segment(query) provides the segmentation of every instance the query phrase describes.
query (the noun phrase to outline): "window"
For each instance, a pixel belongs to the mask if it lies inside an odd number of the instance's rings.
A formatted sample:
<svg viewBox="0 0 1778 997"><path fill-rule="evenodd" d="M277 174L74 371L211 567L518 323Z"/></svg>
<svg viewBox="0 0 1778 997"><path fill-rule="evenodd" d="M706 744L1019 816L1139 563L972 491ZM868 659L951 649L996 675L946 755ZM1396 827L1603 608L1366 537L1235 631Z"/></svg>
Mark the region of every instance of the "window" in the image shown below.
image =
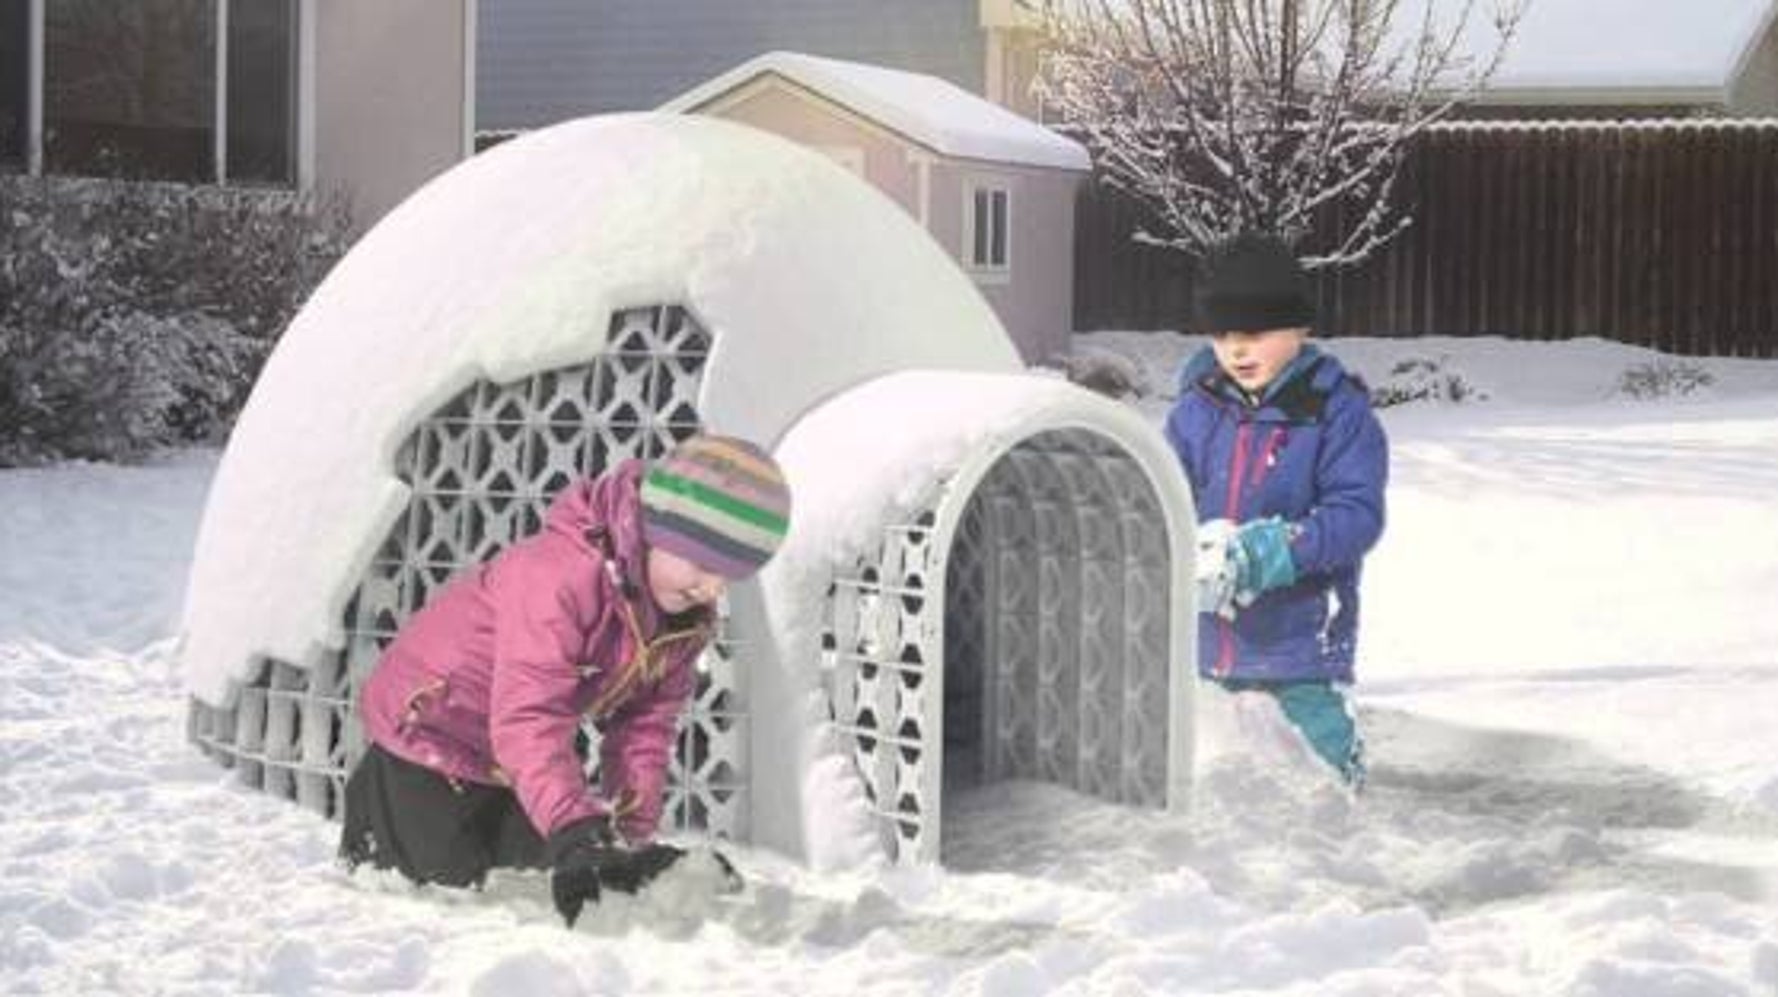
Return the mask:
<svg viewBox="0 0 1778 997"><path fill-rule="evenodd" d="M965 234L966 261L973 271L1002 272L1009 270L1009 218L1010 192L1003 186L973 184L968 189L967 219Z"/></svg>
<svg viewBox="0 0 1778 997"><path fill-rule="evenodd" d="M30 70L28 57L30 0L0 0L0 169L19 169L24 167L27 149Z"/></svg>
<svg viewBox="0 0 1778 997"><path fill-rule="evenodd" d="M295 0L231 0L228 21L227 179L291 185L295 181L295 111L296 23Z"/></svg>
<svg viewBox="0 0 1778 997"><path fill-rule="evenodd" d="M43 144L45 170L52 172L144 179L197 181L210 178L213 171L215 0L137 0L128 4L107 0L46 0L44 11Z"/></svg>
<svg viewBox="0 0 1778 997"><path fill-rule="evenodd" d="M39 151L44 172L185 182L246 181L288 184L295 180L296 0L0 0L0 161L25 160ZM42 10L41 50L33 53L28 21L34 4ZM24 112L39 93L42 107L41 135L32 135ZM218 65L225 60L226 81L219 87Z"/></svg>

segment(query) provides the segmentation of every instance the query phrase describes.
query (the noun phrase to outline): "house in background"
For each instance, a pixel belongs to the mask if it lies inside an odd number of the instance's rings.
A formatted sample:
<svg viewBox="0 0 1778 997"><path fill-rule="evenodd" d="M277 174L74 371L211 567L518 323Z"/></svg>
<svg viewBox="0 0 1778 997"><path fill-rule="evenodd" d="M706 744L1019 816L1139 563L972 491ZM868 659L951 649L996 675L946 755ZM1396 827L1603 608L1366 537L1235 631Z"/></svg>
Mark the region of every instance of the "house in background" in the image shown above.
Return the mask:
<svg viewBox="0 0 1778 997"><path fill-rule="evenodd" d="M790 50L930 75L1024 113L1031 109L1022 87L1033 77L1035 45L1029 14L1017 10L1017 0L519 0L480 0L477 89L478 129L495 132L534 128L586 114L649 109L751 58L770 51Z"/></svg>
<svg viewBox="0 0 1778 997"><path fill-rule="evenodd" d="M1091 169L1088 154L1079 144L935 76L795 53L775 52L759 56L666 102L662 109L722 117L790 138L829 156L896 200L960 264L995 310L1027 362L1043 362L1065 352L1072 327L1074 213L1077 187Z"/></svg>
<svg viewBox="0 0 1778 997"><path fill-rule="evenodd" d="M1612 0L1532 0L1489 87L1461 116L1475 118L1547 119L1552 118L1759 117L1778 116L1778 0ZM1467 41L1477 56L1489 32L1480 31Z"/></svg>
<svg viewBox="0 0 1778 997"><path fill-rule="evenodd" d="M1080 145L1031 123L1037 46L1036 16L1018 0L643 0L478 0L477 127L486 140L590 114L661 108L719 115L786 136L834 156L897 201L958 260L996 310L1028 361L1043 361L1063 350L1072 325L1074 192L1091 165Z"/></svg>
<svg viewBox="0 0 1778 997"><path fill-rule="evenodd" d="M55 0L0 0L0 171L41 175L119 178L321 192L345 197L356 230L363 231L425 180L464 158L473 146L476 0Z"/></svg>

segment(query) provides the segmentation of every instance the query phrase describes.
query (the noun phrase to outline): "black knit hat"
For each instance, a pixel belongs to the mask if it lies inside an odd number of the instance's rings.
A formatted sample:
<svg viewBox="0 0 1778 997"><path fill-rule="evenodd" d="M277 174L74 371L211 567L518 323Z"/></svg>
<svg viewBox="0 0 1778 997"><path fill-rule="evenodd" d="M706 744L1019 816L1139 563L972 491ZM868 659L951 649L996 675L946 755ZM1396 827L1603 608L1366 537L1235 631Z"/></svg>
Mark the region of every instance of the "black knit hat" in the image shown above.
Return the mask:
<svg viewBox="0 0 1778 997"><path fill-rule="evenodd" d="M1315 323L1314 295L1309 278L1287 245L1279 237L1250 230L1214 246L1200 264L1194 296L1198 332L1212 333L1306 327Z"/></svg>

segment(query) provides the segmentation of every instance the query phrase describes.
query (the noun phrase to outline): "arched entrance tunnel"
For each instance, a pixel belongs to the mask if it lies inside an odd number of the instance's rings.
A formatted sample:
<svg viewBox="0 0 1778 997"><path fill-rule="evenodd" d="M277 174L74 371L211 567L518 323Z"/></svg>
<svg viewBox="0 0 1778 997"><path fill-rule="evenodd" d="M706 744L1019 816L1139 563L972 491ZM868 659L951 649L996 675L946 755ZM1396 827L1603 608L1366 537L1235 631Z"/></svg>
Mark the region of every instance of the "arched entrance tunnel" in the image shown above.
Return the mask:
<svg viewBox="0 0 1778 997"><path fill-rule="evenodd" d="M1182 776L1190 767L1189 688L1177 661L1173 539L1148 468L1109 435L1083 427L1038 431L951 480L931 507L908 523L886 527L879 549L834 586L825 644L834 723L846 735L889 854L904 862L942 859L939 819L947 794L1001 780L1039 780L1119 803L1158 807L1180 804Z"/></svg>

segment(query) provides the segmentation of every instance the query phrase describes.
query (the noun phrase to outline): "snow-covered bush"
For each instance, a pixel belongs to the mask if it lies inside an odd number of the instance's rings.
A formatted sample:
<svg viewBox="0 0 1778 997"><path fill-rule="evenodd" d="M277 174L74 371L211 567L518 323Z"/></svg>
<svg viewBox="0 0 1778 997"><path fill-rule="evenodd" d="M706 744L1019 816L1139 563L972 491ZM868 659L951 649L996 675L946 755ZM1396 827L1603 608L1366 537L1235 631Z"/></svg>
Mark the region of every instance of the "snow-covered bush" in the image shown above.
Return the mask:
<svg viewBox="0 0 1778 997"><path fill-rule="evenodd" d="M1652 399L1693 394L1710 387L1715 381L1714 375L1695 362L1663 358L1654 361L1634 364L1620 374L1616 387L1616 393L1635 399Z"/></svg>
<svg viewBox="0 0 1778 997"><path fill-rule="evenodd" d="M1449 357L1410 357L1396 363L1382 380L1370 388L1372 405L1381 408L1417 401L1458 402L1487 399L1487 393L1471 384L1461 373L1446 367Z"/></svg>
<svg viewBox="0 0 1778 997"><path fill-rule="evenodd" d="M162 445L205 439L225 431L276 338L346 245L344 212L281 192L15 177L0 179L0 466L75 457L128 460Z"/></svg>
<svg viewBox="0 0 1778 997"><path fill-rule="evenodd" d="M0 325L0 441L0 467L33 464L63 458L126 460L168 443L200 439L224 423L238 405L244 373L257 368L268 343L240 335L230 323L198 313L169 320L133 311L119 316L95 316L78 332L29 330Z"/></svg>
<svg viewBox="0 0 1778 997"><path fill-rule="evenodd" d="M1152 387L1145 373L1133 358L1115 351L1088 347L1076 347L1072 353L1058 355L1053 360L1069 381L1103 395L1116 399L1144 397L1151 393Z"/></svg>

